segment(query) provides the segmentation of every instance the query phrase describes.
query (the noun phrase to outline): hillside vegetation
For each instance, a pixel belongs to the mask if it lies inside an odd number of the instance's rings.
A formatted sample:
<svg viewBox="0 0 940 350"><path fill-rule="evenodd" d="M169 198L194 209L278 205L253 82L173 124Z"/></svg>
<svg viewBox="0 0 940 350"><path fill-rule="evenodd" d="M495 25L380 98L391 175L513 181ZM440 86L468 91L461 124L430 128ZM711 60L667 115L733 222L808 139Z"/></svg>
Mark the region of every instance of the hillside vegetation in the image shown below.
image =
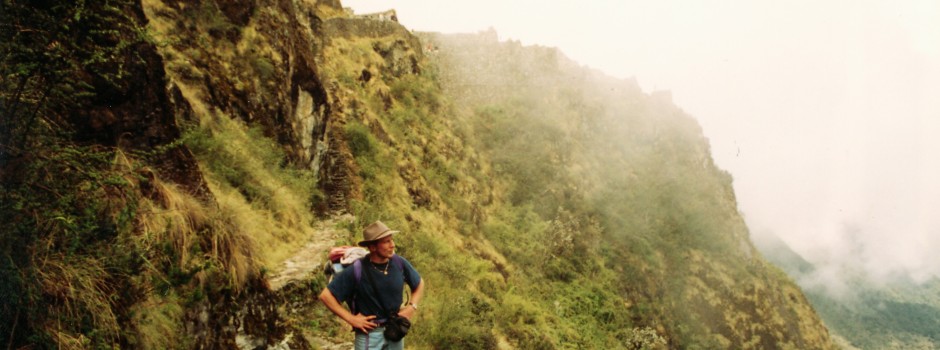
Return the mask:
<svg viewBox="0 0 940 350"><path fill-rule="evenodd" d="M333 1L227 1L115 0L45 6L3 2L2 27L2 149L0 319L0 341L13 347L64 348L218 348L272 346L311 348L349 340L349 330L314 300L326 281L320 274L276 289L267 284L269 274L311 241L334 240L336 245L354 243L364 225L377 219L400 231L397 251L417 267L430 286L408 344L414 348L833 349L828 332L797 286L755 252L736 206L730 175L714 166L706 139L694 119L672 103L667 92L645 94L634 81L613 79L572 62L556 49L496 41L494 33L457 35L415 34L396 23L355 17Z"/></svg>
<svg viewBox="0 0 940 350"><path fill-rule="evenodd" d="M935 278L925 281L917 282L906 276L874 279L850 264L817 267L805 260L780 239L772 235L756 238L760 244L759 248L766 253L767 259L782 268L803 287L808 298L834 334L845 340L846 348L875 349L940 349L940 280Z"/></svg>
<svg viewBox="0 0 940 350"><path fill-rule="evenodd" d="M935 280L924 285L902 280L882 284L860 279L849 283L857 295L835 297L819 286L807 286L807 296L834 333L846 339L851 345L861 349L940 349L940 288L940 284Z"/></svg>

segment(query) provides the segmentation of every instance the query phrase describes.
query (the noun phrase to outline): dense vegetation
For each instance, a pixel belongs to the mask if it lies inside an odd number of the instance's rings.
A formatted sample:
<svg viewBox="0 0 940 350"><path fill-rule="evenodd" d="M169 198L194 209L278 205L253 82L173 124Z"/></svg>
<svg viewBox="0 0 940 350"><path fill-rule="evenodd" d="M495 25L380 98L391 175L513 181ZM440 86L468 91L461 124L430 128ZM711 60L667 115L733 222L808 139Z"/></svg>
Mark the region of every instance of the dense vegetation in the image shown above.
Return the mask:
<svg viewBox="0 0 940 350"><path fill-rule="evenodd" d="M897 297L891 297L882 292L868 291L857 300L847 301L834 298L820 291L808 292L808 296L829 326L838 334L846 338L852 345L862 349L882 349L898 347L908 349L934 349L940 344L940 309L932 305L906 301L896 301Z"/></svg>
<svg viewBox="0 0 940 350"><path fill-rule="evenodd" d="M76 334L87 333L91 343L110 344L117 336L119 319L110 305L129 306L139 299L140 290L116 288L140 272L140 262L134 251L124 251L111 244L127 233L138 211L135 195L129 188L130 171L121 152L80 140L75 135L83 115L74 111L92 106L106 94L118 92L127 87L129 71L143 62L123 59L143 38L139 26L124 1L104 1L91 4L17 2L3 1L0 5L0 175L0 298L0 338L5 346L27 342L42 345L80 342ZM117 35L116 31L127 31L130 35Z"/></svg>
<svg viewBox="0 0 940 350"><path fill-rule="evenodd" d="M401 231L397 251L415 263L430 286L408 344L417 348L831 348L828 334L796 286L755 252L736 208L730 175L715 167L698 124L669 100L668 93L644 94L635 82L613 79L574 64L555 49L496 42L491 34L417 37L395 23L352 18L335 2L201 1L197 4L148 0L55 5L3 2L3 130L2 247L0 289L4 301L0 337L4 344L73 348L108 347L232 347L236 333L253 335L269 346L284 340L286 329L299 329L294 346L311 346L298 338L341 342L350 335L324 308L304 303L324 286L318 276L271 297L264 276L311 240L336 238L336 245L356 242L363 225L378 219ZM266 300L265 313L241 314L252 296ZM322 237L318 224L336 221L339 237ZM266 317L262 323L248 322L248 317ZM76 27L89 35L71 36ZM51 61L49 51L66 59ZM332 221L348 213L355 219Z"/></svg>
<svg viewBox="0 0 940 350"><path fill-rule="evenodd" d="M162 59L157 54L158 40L151 35L139 3L121 0L107 1L0 1L0 183L0 343L7 347L33 346L37 348L161 348L194 346L193 336L184 333L199 331L200 325L184 327L187 312L214 303L243 289L260 274L253 241L246 232L274 214L226 202L226 191L205 183L220 175L244 188L261 185L242 174L260 172L251 168L252 160L281 165L286 157L284 150L268 138L254 136L244 125L204 123L205 127L188 126L185 138L176 118L183 108L168 97ZM248 139L252 154L232 155L218 150L221 136L229 146ZM276 184L292 189L290 196L312 196L312 185ZM259 171L276 174L292 171L286 178L302 181L305 173L276 166ZM275 214L307 215L307 205L301 205L301 212L272 208ZM271 196L263 187L253 199L258 207ZM207 170L201 172L190 150L205 160ZM268 226L270 232L289 223Z"/></svg>

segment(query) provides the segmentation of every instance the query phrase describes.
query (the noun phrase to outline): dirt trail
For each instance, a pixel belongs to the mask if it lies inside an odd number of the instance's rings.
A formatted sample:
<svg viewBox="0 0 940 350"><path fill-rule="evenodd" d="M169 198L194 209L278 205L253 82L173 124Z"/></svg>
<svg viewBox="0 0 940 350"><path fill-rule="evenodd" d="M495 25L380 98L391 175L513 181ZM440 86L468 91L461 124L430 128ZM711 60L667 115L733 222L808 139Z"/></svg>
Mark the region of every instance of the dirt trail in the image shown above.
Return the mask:
<svg viewBox="0 0 940 350"><path fill-rule="evenodd" d="M276 269L268 279L271 291L276 291L292 281L299 281L310 278L313 273L321 273L324 268L323 264L326 260L326 255L338 236L346 233L336 228L336 224L354 220L354 216L346 215L337 216L318 222L314 227L316 233L307 244L299 250Z"/></svg>

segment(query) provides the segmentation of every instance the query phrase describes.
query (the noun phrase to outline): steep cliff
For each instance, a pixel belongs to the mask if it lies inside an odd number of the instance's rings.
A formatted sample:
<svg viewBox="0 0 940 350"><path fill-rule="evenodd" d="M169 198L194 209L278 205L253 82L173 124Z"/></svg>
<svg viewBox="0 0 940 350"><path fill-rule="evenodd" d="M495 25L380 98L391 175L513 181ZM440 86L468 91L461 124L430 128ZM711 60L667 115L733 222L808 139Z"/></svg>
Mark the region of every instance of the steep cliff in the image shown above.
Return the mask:
<svg viewBox="0 0 940 350"><path fill-rule="evenodd" d="M3 198L4 238L28 237L4 242L0 293L10 296L0 315L14 321L0 328L0 339L15 346L182 348L306 348L344 343L349 329L313 301L325 282L311 261L301 272L284 272L300 260L320 260L327 246L354 243L362 226L379 218L400 231L397 250L416 265L431 287L407 342L417 348L659 348L832 349L828 333L798 288L754 251L737 209L729 175L714 166L699 125L661 93L646 94L633 82L614 79L579 66L554 49L496 41L494 33L458 35L415 34L391 19L351 16L338 2L305 0L113 1L99 6L63 5L52 11L37 5L7 5L13 14L40 14L3 31L14 43L63 48L63 56L77 62L95 62L84 54L124 68L110 75L95 65L72 65L66 77L87 87L73 104L42 98L44 85L59 88L57 76L34 78L20 46L4 46L3 111L26 103L44 112L38 130L69 129L61 133L33 132L29 114L17 113L4 119ZM59 20L68 25L54 35L33 37L16 28L36 28ZM91 46L68 34L74 27L105 35ZM44 167L58 160L62 170L51 174Z"/></svg>

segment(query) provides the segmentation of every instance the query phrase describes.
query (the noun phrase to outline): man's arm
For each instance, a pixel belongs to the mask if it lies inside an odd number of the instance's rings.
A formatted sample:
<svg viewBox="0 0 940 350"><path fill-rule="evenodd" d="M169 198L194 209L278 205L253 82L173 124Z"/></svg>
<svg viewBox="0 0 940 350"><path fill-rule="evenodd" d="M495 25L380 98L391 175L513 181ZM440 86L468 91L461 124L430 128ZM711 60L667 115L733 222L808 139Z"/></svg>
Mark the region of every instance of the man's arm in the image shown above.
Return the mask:
<svg viewBox="0 0 940 350"><path fill-rule="evenodd" d="M368 334L368 332L377 326L377 325L371 321L377 317L375 316L367 316L360 314L353 314L344 308L328 288L324 288L319 296L319 300L332 312L349 324L355 329L358 329Z"/></svg>
<svg viewBox="0 0 940 350"><path fill-rule="evenodd" d="M417 287L412 290L411 298L410 299L410 303L414 305L419 305L423 295L425 288L425 283L423 277ZM408 318L409 320L413 320L413 316L418 307L410 305L406 305L399 311L399 315Z"/></svg>

